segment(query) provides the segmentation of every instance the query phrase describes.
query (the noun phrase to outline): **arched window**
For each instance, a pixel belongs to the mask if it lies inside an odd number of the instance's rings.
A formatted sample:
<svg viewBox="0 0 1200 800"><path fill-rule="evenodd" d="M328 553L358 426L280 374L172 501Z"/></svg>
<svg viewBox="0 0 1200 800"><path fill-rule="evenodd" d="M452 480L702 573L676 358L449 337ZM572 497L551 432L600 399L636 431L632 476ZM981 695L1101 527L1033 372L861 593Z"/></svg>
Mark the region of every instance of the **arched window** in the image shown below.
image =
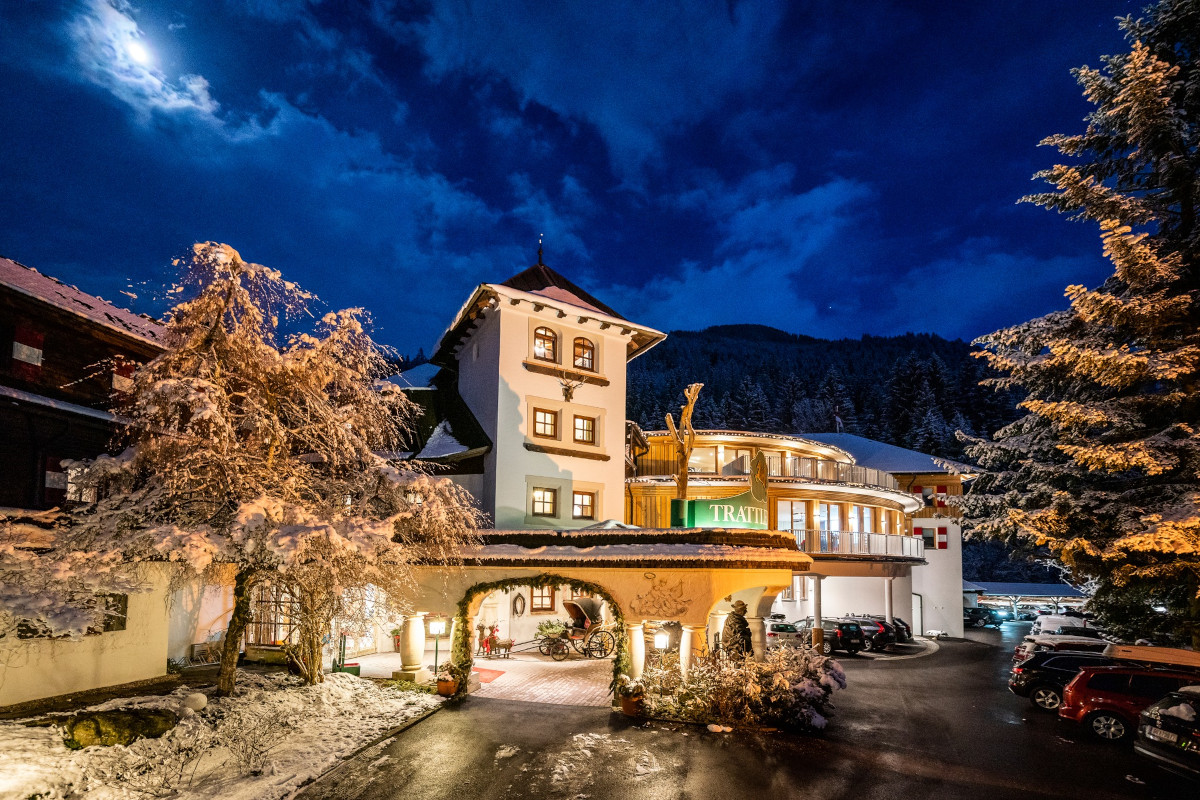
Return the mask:
<svg viewBox="0 0 1200 800"><path fill-rule="evenodd" d="M590 371L595 371L595 345L589 340L583 337L574 339L573 350L573 363L575 368Z"/></svg>
<svg viewBox="0 0 1200 800"><path fill-rule="evenodd" d="M534 357L537 359L557 363L557 334L549 328L543 327L538 327L534 333Z"/></svg>

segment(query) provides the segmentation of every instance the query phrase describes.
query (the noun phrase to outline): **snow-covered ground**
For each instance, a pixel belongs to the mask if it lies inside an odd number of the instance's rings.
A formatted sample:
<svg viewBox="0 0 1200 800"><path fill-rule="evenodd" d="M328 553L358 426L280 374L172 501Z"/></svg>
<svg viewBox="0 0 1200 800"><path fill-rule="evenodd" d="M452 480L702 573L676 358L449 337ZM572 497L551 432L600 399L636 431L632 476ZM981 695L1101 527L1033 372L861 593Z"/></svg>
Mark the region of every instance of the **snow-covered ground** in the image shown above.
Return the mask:
<svg viewBox="0 0 1200 800"><path fill-rule="evenodd" d="M186 798L222 797L226 800L264 800L289 797L302 783L321 774L346 754L385 731L438 705L442 698L427 694L402 692L342 673L328 675L321 685L305 686L287 675L239 673L236 696L215 700L199 713L185 708L182 700L192 690L182 687L170 695L123 699L91 707L96 710L136 706L169 708L181 714L180 724L158 740L141 740L128 747L92 747L77 751L66 749L60 728L30 728L15 722L0 723L0 800L35 797L54 800L87 796L96 800L122 800L168 795ZM259 758L261 767L247 766Z"/></svg>

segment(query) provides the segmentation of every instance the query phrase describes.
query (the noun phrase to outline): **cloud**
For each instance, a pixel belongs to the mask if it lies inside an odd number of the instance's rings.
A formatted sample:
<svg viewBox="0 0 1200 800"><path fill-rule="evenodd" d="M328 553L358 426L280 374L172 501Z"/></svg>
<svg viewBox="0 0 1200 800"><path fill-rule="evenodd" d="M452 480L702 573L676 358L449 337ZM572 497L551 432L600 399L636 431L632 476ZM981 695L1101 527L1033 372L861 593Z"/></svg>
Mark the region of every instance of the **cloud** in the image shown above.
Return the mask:
<svg viewBox="0 0 1200 800"><path fill-rule="evenodd" d="M785 164L751 174L731 188L713 180L675 197L676 206L708 215L721 235L710 260L687 260L668 273L655 264L656 276L641 286L615 285L599 295L612 298L615 307L640 322L665 329L697 329L713 325L754 321L794 332L810 332L820 326L824 310L813 285L832 287L849 268L828 256L831 249L872 213L870 186L839 177L800 193L791 188L795 168Z"/></svg>
<svg viewBox="0 0 1200 800"><path fill-rule="evenodd" d="M607 144L614 171L631 184L640 184L643 166L663 149L663 139L721 107L734 95L748 91L765 79L765 54L785 8L782 4L692 2L647 5L634 2L544 4L535 2L482 3L446 0L434 3L427 19L412 26L399 25L376 4L375 18L396 36L416 39L428 58L427 71L435 81L468 73L504 80L514 87L524 103L537 103L568 119L588 122L597 128Z"/></svg>
<svg viewBox="0 0 1200 800"><path fill-rule="evenodd" d="M69 22L67 27L81 75L92 83L106 89L133 109L143 123L155 113L193 115L200 119L216 122L220 105L210 94L208 81L201 75L182 75L177 82L170 82L153 65L154 55L146 45L144 35L133 18L131 6L122 0L88 0Z"/></svg>

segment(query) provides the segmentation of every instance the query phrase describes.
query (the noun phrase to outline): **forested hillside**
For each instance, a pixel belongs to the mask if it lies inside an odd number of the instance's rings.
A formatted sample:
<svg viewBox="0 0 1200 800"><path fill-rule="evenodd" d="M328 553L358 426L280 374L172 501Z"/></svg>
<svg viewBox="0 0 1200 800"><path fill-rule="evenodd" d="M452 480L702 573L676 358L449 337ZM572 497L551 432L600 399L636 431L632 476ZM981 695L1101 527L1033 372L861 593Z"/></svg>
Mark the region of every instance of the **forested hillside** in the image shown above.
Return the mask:
<svg viewBox="0 0 1200 800"><path fill-rule="evenodd" d="M844 432L848 432L946 457L961 457L962 449L953 432L990 433L1015 418L1015 400L978 384L989 372L985 364L970 355L972 346L925 333L833 341L792 334L761 325L715 326L699 332L673 331L667 340L630 364L627 416L647 429L663 429L665 412L678 413L684 387L693 382L705 383L693 418L697 428L723 428L784 433L836 432L839 418Z"/></svg>

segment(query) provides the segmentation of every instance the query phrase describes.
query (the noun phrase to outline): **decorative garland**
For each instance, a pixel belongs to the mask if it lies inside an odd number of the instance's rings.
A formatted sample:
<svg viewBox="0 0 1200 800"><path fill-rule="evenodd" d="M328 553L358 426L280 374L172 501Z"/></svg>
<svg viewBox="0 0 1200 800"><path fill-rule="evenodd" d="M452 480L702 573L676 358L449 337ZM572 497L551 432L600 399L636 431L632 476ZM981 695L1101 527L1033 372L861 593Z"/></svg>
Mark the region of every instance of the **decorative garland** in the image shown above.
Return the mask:
<svg viewBox="0 0 1200 800"><path fill-rule="evenodd" d="M620 676L628 673L631 666L623 615L614 597L597 584L551 573L544 573L536 576L519 577L475 584L468 589L457 605L451 658L459 685L456 695L464 694L473 664L473 651L471 630L468 624L468 609L473 598L479 595L521 586L536 588L567 586L576 591L592 593L601 597L609 606L618 629L612 679L609 686L610 694L614 693Z"/></svg>

